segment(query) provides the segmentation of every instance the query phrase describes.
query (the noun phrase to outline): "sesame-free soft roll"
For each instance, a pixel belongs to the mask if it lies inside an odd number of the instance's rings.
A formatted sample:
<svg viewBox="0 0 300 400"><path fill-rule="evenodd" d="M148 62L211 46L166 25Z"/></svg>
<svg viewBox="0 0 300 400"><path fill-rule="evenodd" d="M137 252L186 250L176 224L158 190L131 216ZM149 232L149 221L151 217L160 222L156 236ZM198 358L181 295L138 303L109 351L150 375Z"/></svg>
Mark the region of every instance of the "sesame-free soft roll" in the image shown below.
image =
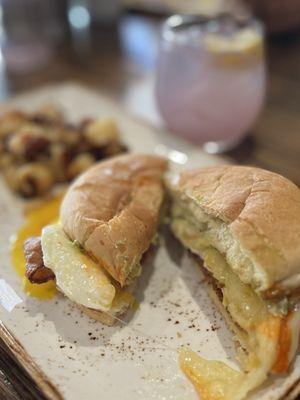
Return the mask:
<svg viewBox="0 0 300 400"><path fill-rule="evenodd" d="M287 371L297 349L300 323L298 304L300 292L300 191L296 185L280 175L257 168L238 166L217 166L187 171L169 181L168 185L173 204L171 211L171 229L184 246L191 251L199 262L211 285L210 293L221 310L240 345L239 358L245 372L242 382L239 375L235 385L227 385L220 399L241 399L251 390L263 382L269 372L279 374ZM218 391L221 380L219 363L217 376L213 379L214 374L208 376L208 365L202 362L198 363L198 376L187 360L191 360L193 356L186 354L181 359L183 368L198 386L199 391L203 394L208 385ZM228 372L224 366L224 376ZM212 369L217 367L210 364Z"/></svg>
<svg viewBox="0 0 300 400"><path fill-rule="evenodd" d="M35 283L43 283L43 277L51 280L50 270L55 278L58 289L92 316L108 324L113 323L114 317L125 313L132 302L132 297L125 286L133 284L141 271L141 260L143 255L149 248L157 232L164 196L162 177L167 167L167 161L154 155L133 154L112 158L108 161L100 162L82 175L70 186L62 202L59 223L43 228L40 241L36 238L26 242L25 248L28 270L28 278ZM33 281L37 276L39 280Z"/></svg>
<svg viewBox="0 0 300 400"><path fill-rule="evenodd" d="M149 155L125 155L99 164L89 170L76 180L70 188L63 201L60 215L63 228L71 240L75 240L122 286L130 284L140 272L140 261L143 254L149 247L157 228L163 197L162 175L166 168L166 161L160 157Z"/></svg>

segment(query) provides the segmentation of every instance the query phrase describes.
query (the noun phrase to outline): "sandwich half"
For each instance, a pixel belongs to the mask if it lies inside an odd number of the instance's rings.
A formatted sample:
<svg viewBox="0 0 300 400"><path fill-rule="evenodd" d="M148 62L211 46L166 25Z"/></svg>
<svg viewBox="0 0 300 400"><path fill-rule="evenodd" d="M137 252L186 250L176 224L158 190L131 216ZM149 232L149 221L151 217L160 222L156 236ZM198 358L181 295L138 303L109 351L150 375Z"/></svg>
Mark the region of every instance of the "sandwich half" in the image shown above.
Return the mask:
<svg viewBox="0 0 300 400"><path fill-rule="evenodd" d="M184 172L167 183L172 200L171 217L171 229L180 242L192 253L201 266L210 285L212 296L224 315L240 346L238 354L244 371L243 384L231 370L231 379L225 377L227 369L214 364L215 374L208 375L208 365L198 360L198 377L194 369L187 366L187 373L197 385L201 394L206 393L205 399L240 399L264 381L269 373L281 374L287 371L297 349L300 323L299 299L300 291L300 190L292 182L277 174L257 168L238 166L216 166ZM185 354L189 360L194 357L190 354ZM234 381L239 382L235 387Z"/></svg>
<svg viewBox="0 0 300 400"><path fill-rule="evenodd" d="M130 288L140 274L142 257L149 248L156 234L160 219L164 196L162 176L167 167L167 161L157 156L145 155L127 155L116 157L96 165L83 174L71 185L62 202L59 221L55 224L44 227L41 237L31 238L25 242L24 250L26 258L27 276L31 282L39 284L54 278L59 290L92 317L110 325L132 305L133 298L130 293Z"/></svg>

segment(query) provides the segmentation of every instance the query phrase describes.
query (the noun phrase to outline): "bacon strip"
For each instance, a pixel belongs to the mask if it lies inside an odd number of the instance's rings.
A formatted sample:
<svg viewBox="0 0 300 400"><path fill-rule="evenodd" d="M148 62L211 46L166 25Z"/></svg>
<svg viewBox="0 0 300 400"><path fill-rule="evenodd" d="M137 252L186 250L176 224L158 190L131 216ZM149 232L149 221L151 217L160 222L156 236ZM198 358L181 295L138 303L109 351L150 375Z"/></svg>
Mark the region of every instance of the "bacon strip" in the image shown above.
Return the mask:
<svg viewBox="0 0 300 400"><path fill-rule="evenodd" d="M26 276L31 283L41 284L46 282L50 280L54 280L55 276L52 270L44 266L43 257L41 243L41 237L31 237L25 241L24 246L24 250L26 262Z"/></svg>

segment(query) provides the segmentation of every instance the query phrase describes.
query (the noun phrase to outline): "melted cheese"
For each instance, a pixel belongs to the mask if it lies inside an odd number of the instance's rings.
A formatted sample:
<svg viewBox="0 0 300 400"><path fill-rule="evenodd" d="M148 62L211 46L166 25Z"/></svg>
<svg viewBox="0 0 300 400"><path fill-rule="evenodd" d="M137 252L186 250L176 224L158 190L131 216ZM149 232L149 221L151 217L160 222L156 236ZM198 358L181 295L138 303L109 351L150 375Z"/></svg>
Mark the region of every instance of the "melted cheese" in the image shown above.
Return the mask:
<svg viewBox="0 0 300 400"><path fill-rule="evenodd" d="M241 382L244 376L244 374L231 368L225 364L219 361L208 361L199 356L191 350L185 348L180 351L179 358L180 367L194 385L202 400L218 400L229 399L233 400L232 392Z"/></svg>
<svg viewBox="0 0 300 400"><path fill-rule="evenodd" d="M285 373L288 369L290 363L294 356L298 346L299 333L300 327L300 310L295 310L289 314L288 317L282 320L280 325L279 332L279 336L277 344L277 352L275 361L272 367L272 372L278 374Z"/></svg>
<svg viewBox="0 0 300 400"><path fill-rule="evenodd" d="M203 257L205 266L211 273L218 283L223 295L222 303L223 307L222 311L239 341L246 348L247 353L240 351L239 358L244 372L235 371L222 362L205 360L189 350L182 350L179 357L181 368L193 383L203 400L237 400L244 399L247 393L261 385L267 377L270 372L277 373L285 373L295 353L298 344L300 311L294 310L287 313L287 301L269 303L265 301L247 284L242 282L235 272L230 268L222 254L212 246L208 230L202 232L191 220L187 221L181 217L172 221L172 228L180 239L189 249Z"/></svg>
<svg viewBox="0 0 300 400"><path fill-rule="evenodd" d="M293 356L292 348L298 340L298 334L299 328L291 325L295 319L299 319L299 312L292 311L287 315L274 315L269 312L268 304L261 299L248 285L243 284L228 266L226 262L220 253L214 249L210 248L204 251L204 256L205 264L211 271L222 287L223 299L223 304L232 319L242 330L242 334L243 344L246 345L248 352L254 353L256 357L265 368L275 373L283 373L287 371L290 361ZM243 365L245 369L249 369L249 358L244 357L244 361ZM291 334L296 328L297 334ZM250 358L253 361L253 354Z"/></svg>
<svg viewBox="0 0 300 400"><path fill-rule="evenodd" d="M12 264L18 274L22 277L23 289L29 295L44 300L52 298L57 292L55 283L51 281L41 284L32 284L25 276L25 258L23 248L25 240L32 236L40 236L43 228L46 225L54 222L58 219L60 206L62 197L58 196L46 201L28 214L24 223L15 236L11 240L11 256Z"/></svg>
<svg viewBox="0 0 300 400"><path fill-rule="evenodd" d="M257 330L259 339L258 347L262 352L262 356L259 361L254 353L249 354L247 358L248 367L250 367L247 373L234 370L221 361L209 361L204 359L189 349L184 349L180 350L179 359L180 366L182 370L194 385L202 400L240 400L245 399L248 393L262 384L267 378L269 372L278 373L284 373L289 365L293 356L298 343L300 315L300 311L296 310L284 318L271 316L259 325Z"/></svg>
<svg viewBox="0 0 300 400"><path fill-rule="evenodd" d="M211 272L222 288L223 296L223 304L236 323L245 331L249 331L255 328L259 322L265 320L269 314L267 304L247 285L242 283L235 273L230 269L223 256L216 250L212 248L208 248L204 250L203 255L205 265Z"/></svg>
<svg viewBox="0 0 300 400"><path fill-rule="evenodd" d="M204 359L188 349L184 349L180 351L179 360L181 368L194 385L202 400L240 400L244 399L250 391L262 384L267 377L267 368L262 365L252 370L248 373L237 371L228 366L224 363L219 361L209 361Z"/></svg>
<svg viewBox="0 0 300 400"><path fill-rule="evenodd" d="M56 278L56 283L60 290L69 298L77 303L93 309L104 311L108 311L111 307L116 294L116 289L104 271L89 257L82 252L77 245L71 242L59 224L46 226L42 232L41 241L42 245L44 262L47 267L53 270Z"/></svg>

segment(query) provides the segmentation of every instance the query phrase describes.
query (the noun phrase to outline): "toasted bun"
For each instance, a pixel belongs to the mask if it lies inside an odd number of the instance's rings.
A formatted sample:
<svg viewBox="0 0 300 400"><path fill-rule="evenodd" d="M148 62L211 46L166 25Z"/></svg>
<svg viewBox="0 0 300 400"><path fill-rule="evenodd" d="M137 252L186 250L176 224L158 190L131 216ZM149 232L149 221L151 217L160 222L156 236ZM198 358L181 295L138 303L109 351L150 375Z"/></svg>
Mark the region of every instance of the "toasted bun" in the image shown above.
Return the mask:
<svg viewBox="0 0 300 400"><path fill-rule="evenodd" d="M129 284L140 271L139 263L142 255L149 247L156 231L164 195L162 180L162 175L167 167L167 161L157 156L145 155L124 155L99 163L82 175L72 184L63 201L60 214L62 224L65 231L71 239L76 241L108 271L111 276L122 285Z"/></svg>
<svg viewBox="0 0 300 400"><path fill-rule="evenodd" d="M212 245L225 255L228 263L243 282L250 284L258 292L266 296L275 296L283 293L288 293L300 288L300 191L296 185L280 175L258 168L238 166L217 166L199 169L182 173L177 182L170 183L171 193L176 202L180 203L182 209L190 213L201 228L203 232L209 232L209 241L208 245ZM177 236L181 239L181 233L178 229Z"/></svg>

